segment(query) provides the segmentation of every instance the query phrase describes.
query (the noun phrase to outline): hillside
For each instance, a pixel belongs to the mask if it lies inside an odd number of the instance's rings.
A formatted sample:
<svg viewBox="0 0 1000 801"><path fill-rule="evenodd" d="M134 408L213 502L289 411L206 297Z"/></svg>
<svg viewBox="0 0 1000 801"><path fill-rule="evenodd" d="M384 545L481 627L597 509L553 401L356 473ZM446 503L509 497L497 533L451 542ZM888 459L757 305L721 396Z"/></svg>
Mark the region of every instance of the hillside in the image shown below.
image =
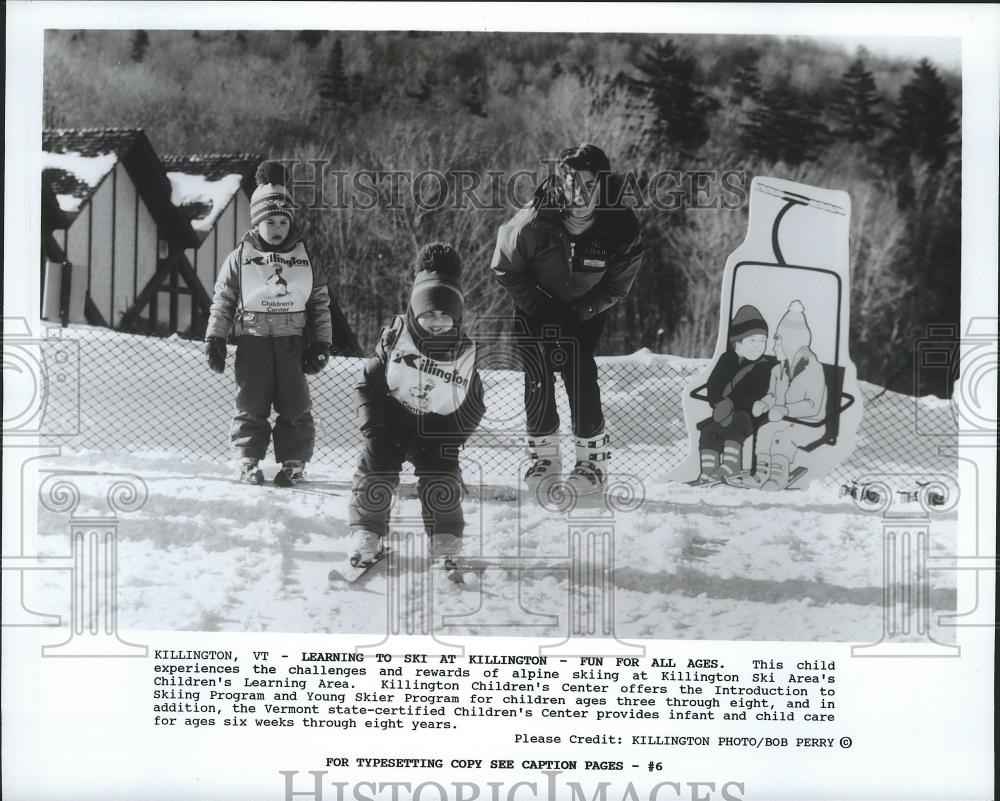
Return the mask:
<svg viewBox="0 0 1000 801"><path fill-rule="evenodd" d="M497 227L519 198L487 192L489 175L541 169L540 161L572 142L595 141L609 152L615 169L644 181L662 170L684 170L676 209L640 208L647 258L631 297L611 317L602 347L605 353L629 353L642 347L689 356L707 356L714 342L721 266L746 229L743 212L694 203L691 171L710 172L710 199L717 207L724 173L745 189L754 175L772 175L850 192L852 199L852 303L855 311L852 353L861 377L904 391L914 391L911 354L927 323L957 322L960 291L960 77L932 67L821 46L813 41L770 37L384 32L254 31L49 31L45 40L45 126L139 126L162 154L247 151L326 165L353 180L366 171L463 172L479 180L486 203L472 209L452 183L428 210L404 184L403 201L394 205L381 185L375 209L307 208L302 215L313 250L327 267L336 293L363 346L370 346L388 315L401 309L408 291L408 263L419 244L439 238L453 242L469 263L467 292L471 317L502 317L510 307L486 271ZM917 391L948 395L950 383L918 375ZM326 198L338 198L335 175L324 184ZM316 206L311 189L302 189L302 206Z"/></svg>

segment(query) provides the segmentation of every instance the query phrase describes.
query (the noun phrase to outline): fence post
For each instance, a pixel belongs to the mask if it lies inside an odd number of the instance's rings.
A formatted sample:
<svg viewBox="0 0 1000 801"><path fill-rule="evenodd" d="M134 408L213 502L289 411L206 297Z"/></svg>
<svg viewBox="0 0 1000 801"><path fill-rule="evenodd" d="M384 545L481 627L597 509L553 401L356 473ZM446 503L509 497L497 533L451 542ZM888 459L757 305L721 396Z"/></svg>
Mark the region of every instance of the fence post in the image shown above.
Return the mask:
<svg viewBox="0 0 1000 801"><path fill-rule="evenodd" d="M72 262L64 259L61 263L60 288L59 310L61 327L65 328L68 326L70 315L70 306L72 275Z"/></svg>

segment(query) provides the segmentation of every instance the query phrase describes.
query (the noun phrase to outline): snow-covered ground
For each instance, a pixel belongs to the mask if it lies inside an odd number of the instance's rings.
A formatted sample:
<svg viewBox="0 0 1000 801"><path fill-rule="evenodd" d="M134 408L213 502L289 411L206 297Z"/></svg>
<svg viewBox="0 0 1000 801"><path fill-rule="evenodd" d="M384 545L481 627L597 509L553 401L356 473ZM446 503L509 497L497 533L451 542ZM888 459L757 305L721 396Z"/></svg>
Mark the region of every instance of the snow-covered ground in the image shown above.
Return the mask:
<svg viewBox="0 0 1000 801"><path fill-rule="evenodd" d="M600 635L600 571L611 568L598 543L605 532L613 544L613 628L619 638L685 638L875 642L882 633L883 519L842 494L842 480L827 479L804 490L767 494L723 487L693 488L661 477L687 450L684 441L632 442L615 454L619 470L638 455L659 457L663 471L642 471L638 501L580 504L569 510L548 509L514 491L517 459L498 471L488 449L472 447L464 452L465 477L472 491L466 501L466 552L500 562L479 572L479 584L459 589L435 574L430 583L408 580L393 588L393 608L415 614L433 595L432 626L438 634L566 636L569 592L582 583L582 609L596 612L594 633ZM73 472L81 497L76 515L106 513L109 476L132 473L145 483L149 497L139 510L121 515L118 530L118 625L145 629L385 633L388 572L384 567L355 585L327 581L327 572L342 562L349 544L347 517L352 457L351 448L333 449L311 465L310 480L300 491L234 484L230 464L195 453L179 428L173 446L151 449L81 446L70 439L59 456L42 461L40 471ZM166 377L191 396L180 417L171 393L144 391L119 362L102 366L117 384L123 421L136 415L177 421L195 413L206 372ZM48 571L29 583L26 596L32 609L68 614L69 576ZM35 546L39 554L66 555L70 514L41 507ZM405 486L394 509L398 552L417 545L419 504ZM928 518L930 556L955 553L956 513L944 511ZM889 453L884 461L871 446L860 454L859 471L917 475L928 467ZM931 619L956 607L954 573L935 572L930 575ZM202 358L195 344L145 339L142 347L181 348ZM571 574L570 541L583 543L575 573ZM893 510L921 514L918 503L899 499ZM947 408L929 401L921 412L948 416ZM486 384L519 380L517 374L496 374ZM622 475L623 486L637 488L636 476ZM225 430L225 413L208 424ZM940 641L953 639L946 628L934 632ZM81 364L83 376L97 370Z"/></svg>

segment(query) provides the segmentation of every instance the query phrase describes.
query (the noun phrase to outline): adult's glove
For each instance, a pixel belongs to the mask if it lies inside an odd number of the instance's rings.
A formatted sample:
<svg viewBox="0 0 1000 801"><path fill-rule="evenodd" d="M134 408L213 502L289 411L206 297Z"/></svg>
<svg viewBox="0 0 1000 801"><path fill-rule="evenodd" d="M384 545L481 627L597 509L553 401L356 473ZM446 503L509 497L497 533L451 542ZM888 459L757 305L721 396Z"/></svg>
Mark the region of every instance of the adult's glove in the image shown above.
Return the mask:
<svg viewBox="0 0 1000 801"><path fill-rule="evenodd" d="M213 336L206 339L205 352L207 356L209 366L214 372L222 374L225 369L225 364L227 353L226 341L222 338Z"/></svg>
<svg viewBox="0 0 1000 801"><path fill-rule="evenodd" d="M303 356L303 372L310 375L319 373L327 364L330 354L330 343L315 342L308 345L305 350Z"/></svg>

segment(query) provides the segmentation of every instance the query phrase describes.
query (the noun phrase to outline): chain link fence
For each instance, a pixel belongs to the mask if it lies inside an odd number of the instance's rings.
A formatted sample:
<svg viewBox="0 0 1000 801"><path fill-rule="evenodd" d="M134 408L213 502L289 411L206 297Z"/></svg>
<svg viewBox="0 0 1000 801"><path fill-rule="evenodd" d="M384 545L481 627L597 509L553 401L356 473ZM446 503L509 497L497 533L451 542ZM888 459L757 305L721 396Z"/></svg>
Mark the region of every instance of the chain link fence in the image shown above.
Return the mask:
<svg viewBox="0 0 1000 801"><path fill-rule="evenodd" d="M51 328L42 348L46 370L42 430L49 442L74 451L123 452L188 460L228 461L233 456L227 430L234 410L233 347L223 376L208 370L201 341L128 335L103 328ZM706 362L641 353L631 357L599 357L601 392L608 428L613 438L615 467L649 480L659 480L685 459L689 449L682 394ZM910 475L910 485L923 474L956 475L956 459L941 448L958 442L957 421L950 403L933 398L913 399L863 382L864 412L854 452L828 479L845 485L871 475ZM523 377L518 370L509 368L510 343L499 342L480 346L487 413L462 455L479 463L484 481L515 483L524 466ZM359 358L334 358L324 372L309 378L318 433L313 464L346 477L352 472L361 441L356 424L354 391L363 363ZM558 392L563 430L568 433L570 418L564 392Z"/></svg>

